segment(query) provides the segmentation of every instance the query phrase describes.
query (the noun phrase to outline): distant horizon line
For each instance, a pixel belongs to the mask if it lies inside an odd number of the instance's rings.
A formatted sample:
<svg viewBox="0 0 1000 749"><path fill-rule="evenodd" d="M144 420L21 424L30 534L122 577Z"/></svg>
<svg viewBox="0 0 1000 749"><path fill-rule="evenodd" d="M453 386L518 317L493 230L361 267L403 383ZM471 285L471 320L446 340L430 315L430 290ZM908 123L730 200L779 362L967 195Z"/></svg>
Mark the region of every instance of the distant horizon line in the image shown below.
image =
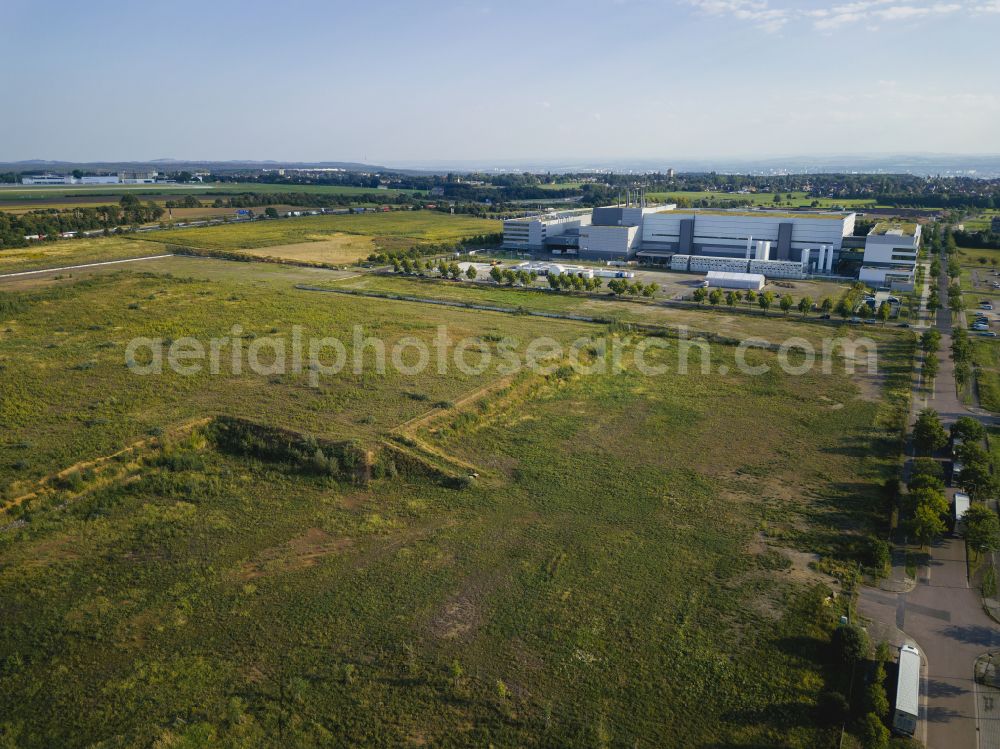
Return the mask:
<svg viewBox="0 0 1000 749"><path fill-rule="evenodd" d="M65 164L136 163L230 163L289 164L334 164L339 163L373 165L386 165L394 162L403 164L464 163L509 163L532 162L540 163L577 162L605 163L624 162L675 162L679 163L711 160L757 162L784 160L800 160L842 158L1000 158L1000 152L970 151L865 151L835 152L793 153L758 155L690 155L676 158L668 156L554 156L429 158L362 159L342 158L298 159L253 158L191 158L159 157L146 159L138 158L78 159L52 158L24 158L9 160L0 160L0 164L11 165L38 163Z"/></svg>

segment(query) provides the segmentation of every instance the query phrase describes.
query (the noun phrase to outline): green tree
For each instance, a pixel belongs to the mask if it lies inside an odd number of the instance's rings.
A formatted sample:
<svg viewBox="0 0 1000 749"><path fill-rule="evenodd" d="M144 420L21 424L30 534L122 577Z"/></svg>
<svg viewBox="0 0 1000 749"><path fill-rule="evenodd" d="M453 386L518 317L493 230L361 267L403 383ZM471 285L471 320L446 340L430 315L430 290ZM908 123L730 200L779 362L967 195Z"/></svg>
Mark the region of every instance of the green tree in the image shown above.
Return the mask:
<svg viewBox="0 0 1000 749"><path fill-rule="evenodd" d="M968 544L978 552L984 552L1000 550L1000 519L995 511L984 504L978 502L970 505L964 516L965 537Z"/></svg>
<svg viewBox="0 0 1000 749"><path fill-rule="evenodd" d="M915 509L922 506L929 508L938 515L942 517L947 516L949 509L949 505L942 489L930 486L922 486L910 490L908 498Z"/></svg>
<svg viewBox="0 0 1000 749"><path fill-rule="evenodd" d="M932 409L924 409L920 413L914 426L912 435L914 444L919 453L925 455L930 454L944 446L948 443L948 435L941 423L937 412Z"/></svg>
<svg viewBox="0 0 1000 749"><path fill-rule="evenodd" d="M955 364L954 371L955 380L959 388L963 388L969 381L971 377L971 368L967 361L960 361Z"/></svg>
<svg viewBox="0 0 1000 749"><path fill-rule="evenodd" d="M950 430L952 438L964 442L981 442L986 436L986 431L984 426L976 419L970 416L961 416L952 425Z"/></svg>
<svg viewBox="0 0 1000 749"><path fill-rule="evenodd" d="M717 305L721 303L723 299L723 294L722 289L716 288L711 291L709 295L709 302L713 305Z"/></svg>
<svg viewBox="0 0 1000 749"><path fill-rule="evenodd" d="M832 634L831 642L838 659L849 665L859 662L867 657L869 650L869 642L865 631L858 626L847 624L836 628Z"/></svg>
<svg viewBox="0 0 1000 749"><path fill-rule="evenodd" d="M935 379L939 369L939 361L936 355L932 354L929 354L925 356L923 363L923 374L926 385L929 389L931 382Z"/></svg>
<svg viewBox="0 0 1000 749"><path fill-rule="evenodd" d="M934 353L938 351L940 343L941 333L935 328L929 328L921 335L920 344L922 349L926 352Z"/></svg>
<svg viewBox="0 0 1000 749"><path fill-rule="evenodd" d="M779 302L779 306L782 311L787 315L794 306L794 300L790 295L786 294L780 298Z"/></svg>
<svg viewBox="0 0 1000 749"><path fill-rule="evenodd" d="M918 457L913 459L911 470L911 477L916 477L922 475L938 478L943 480L944 472L942 464L939 461L929 457Z"/></svg>
<svg viewBox="0 0 1000 749"><path fill-rule="evenodd" d="M772 306L774 299L774 292L766 291L758 295L757 299L758 305L766 316L768 309Z"/></svg>
<svg viewBox="0 0 1000 749"><path fill-rule="evenodd" d="M864 749L888 749L889 745L890 733L877 714L873 713L867 713L862 720L859 733Z"/></svg>
<svg viewBox="0 0 1000 749"><path fill-rule="evenodd" d="M478 273L475 266L470 263L465 273L467 279L472 280L476 280Z"/></svg>
<svg viewBox="0 0 1000 749"><path fill-rule="evenodd" d="M822 299L820 303L820 307L821 311L825 314L830 314L834 307L834 304L832 300L828 295Z"/></svg>
<svg viewBox="0 0 1000 749"><path fill-rule="evenodd" d="M955 458L965 466L979 464L989 467L990 460L988 455L982 446L977 441L969 441L963 442L955 447Z"/></svg>
<svg viewBox="0 0 1000 749"><path fill-rule="evenodd" d="M702 287L698 287L693 293L693 299L700 305L704 303L708 296L707 288ZM609 287L610 287L612 282L609 282Z"/></svg>
<svg viewBox="0 0 1000 749"><path fill-rule="evenodd" d="M730 290L726 292L725 299L727 306L733 307L737 304L738 300L737 296L737 292Z"/></svg>
<svg viewBox="0 0 1000 749"><path fill-rule="evenodd" d="M879 681L874 681L869 687L867 691L866 700L870 711L883 720L888 716L890 705L884 685Z"/></svg>
<svg viewBox="0 0 1000 749"><path fill-rule="evenodd" d="M809 296L805 296L799 299L798 305L798 309L800 313L804 316L812 309L813 301Z"/></svg>
<svg viewBox="0 0 1000 749"><path fill-rule="evenodd" d="M964 463L957 483L974 499L983 500L992 498L997 492L996 480L990 470L990 466L983 462L976 462L966 465Z"/></svg>
<svg viewBox="0 0 1000 749"><path fill-rule="evenodd" d="M751 289L747 289L744 293L744 298L749 308L756 301L757 295L755 291Z"/></svg>
<svg viewBox="0 0 1000 749"><path fill-rule="evenodd" d="M835 311L841 317L845 319L849 317L853 314L853 307L847 298L842 298L837 303Z"/></svg>
<svg viewBox="0 0 1000 749"><path fill-rule="evenodd" d="M501 269L497 266L493 266L490 271L490 276L493 281L498 285L502 283L503 277L503 273Z"/></svg>
<svg viewBox="0 0 1000 749"><path fill-rule="evenodd" d="M877 312L877 316L883 325L890 319L891 311L891 306L886 300L879 305Z"/></svg>
<svg viewBox="0 0 1000 749"><path fill-rule="evenodd" d="M918 504L914 512L912 523L912 530L915 537L921 545L928 545L945 531L945 525L940 514L926 503Z"/></svg>
<svg viewBox="0 0 1000 749"><path fill-rule="evenodd" d="M883 576L889 568L891 561L891 548L888 542L884 540L875 538L871 543L871 549L872 565L876 572L877 577Z"/></svg>

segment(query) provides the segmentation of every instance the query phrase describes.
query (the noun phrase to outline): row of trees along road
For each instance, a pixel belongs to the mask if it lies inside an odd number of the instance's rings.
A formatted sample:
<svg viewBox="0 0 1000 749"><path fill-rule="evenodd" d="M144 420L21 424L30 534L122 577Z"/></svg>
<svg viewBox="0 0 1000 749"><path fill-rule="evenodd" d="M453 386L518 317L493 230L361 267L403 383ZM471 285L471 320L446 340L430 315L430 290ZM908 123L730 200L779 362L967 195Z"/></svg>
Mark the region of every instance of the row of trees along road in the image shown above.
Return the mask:
<svg viewBox="0 0 1000 749"><path fill-rule="evenodd" d="M772 291L758 292L750 289L743 291L714 289L710 291L706 288L700 287L692 293L692 298L701 305L707 302L713 305L718 305L724 302L732 308L744 302L749 308L755 304L766 313L777 302L778 307L786 314L795 308L804 316L810 312L817 311L827 315L834 313L845 319L857 314L861 317L868 318L873 315L884 324L891 317L891 305L884 301L874 312L869 305L852 298L847 294L835 303L830 297L824 297L816 304L811 297L803 296L796 301L791 295L786 294L779 297Z"/></svg>
<svg viewBox="0 0 1000 749"><path fill-rule="evenodd" d="M941 463L929 456L953 442L955 462L962 466L955 482L968 494L976 510L965 518L967 542L978 552L990 551L1000 549L1000 523L995 513L985 502L995 496L998 488L997 481L992 472L990 457L982 445L986 435L985 429L979 421L969 416L960 417L952 426L950 436L943 426L937 413L932 409L924 409L918 416L912 435L915 449L920 457L915 458L904 507L911 516L911 529L915 538L922 544L928 544L946 530L945 518L951 513L946 499L943 467Z"/></svg>

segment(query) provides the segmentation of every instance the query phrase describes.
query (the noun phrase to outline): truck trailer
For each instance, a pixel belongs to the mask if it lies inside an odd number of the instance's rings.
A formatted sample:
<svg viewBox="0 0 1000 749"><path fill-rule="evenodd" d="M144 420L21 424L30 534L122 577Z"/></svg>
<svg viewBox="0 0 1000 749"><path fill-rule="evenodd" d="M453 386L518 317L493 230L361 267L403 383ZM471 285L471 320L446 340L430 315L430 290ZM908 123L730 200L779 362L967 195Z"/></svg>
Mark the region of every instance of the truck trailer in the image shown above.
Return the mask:
<svg viewBox="0 0 1000 749"><path fill-rule="evenodd" d="M902 645L899 650L897 688L892 728L895 733L908 736L914 736L917 726L919 707L919 693L921 658L918 649L911 645Z"/></svg>
<svg viewBox="0 0 1000 749"><path fill-rule="evenodd" d="M953 499L954 515L954 530L956 533L960 532L964 517L970 506L970 496L963 492L956 492Z"/></svg>

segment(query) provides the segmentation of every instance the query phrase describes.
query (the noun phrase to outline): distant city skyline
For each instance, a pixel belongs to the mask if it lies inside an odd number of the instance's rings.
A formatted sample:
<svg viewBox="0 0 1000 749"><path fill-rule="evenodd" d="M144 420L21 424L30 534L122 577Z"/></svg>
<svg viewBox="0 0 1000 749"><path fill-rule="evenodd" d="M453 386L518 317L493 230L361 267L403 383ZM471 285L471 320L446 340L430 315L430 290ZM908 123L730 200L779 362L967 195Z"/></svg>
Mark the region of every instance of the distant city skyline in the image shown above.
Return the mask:
<svg viewBox="0 0 1000 749"><path fill-rule="evenodd" d="M113 2L42 4L13 0L4 5L11 70L5 82L12 106L3 114L0 160L139 161L168 157L188 160L350 161L389 165L526 162L734 159L757 160L814 154L931 153L997 153L1000 92L994 73L1000 66L1000 0L945 1L887 0L776 2L769 0L622 0L615 2L466 2L426 4L293 2L279 10L272 4L174 1L168 8Z"/></svg>

